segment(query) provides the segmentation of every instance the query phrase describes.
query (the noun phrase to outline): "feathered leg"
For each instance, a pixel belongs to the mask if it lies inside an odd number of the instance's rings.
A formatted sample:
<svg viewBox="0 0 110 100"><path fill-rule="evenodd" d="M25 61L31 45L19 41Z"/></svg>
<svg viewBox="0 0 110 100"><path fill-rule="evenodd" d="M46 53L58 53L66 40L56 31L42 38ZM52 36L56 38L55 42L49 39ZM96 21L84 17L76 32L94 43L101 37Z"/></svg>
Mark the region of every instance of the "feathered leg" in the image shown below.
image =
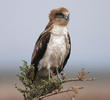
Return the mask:
<svg viewBox="0 0 110 100"><path fill-rule="evenodd" d="M50 80L51 73L50 72L50 67L48 70L48 75L49 73L48 77L49 75L48 79Z"/></svg>
<svg viewBox="0 0 110 100"><path fill-rule="evenodd" d="M62 80L58 71L58 67L56 67L57 76L62 83Z"/></svg>
<svg viewBox="0 0 110 100"><path fill-rule="evenodd" d="M48 80L50 80L51 76L50 65L48 65Z"/></svg>

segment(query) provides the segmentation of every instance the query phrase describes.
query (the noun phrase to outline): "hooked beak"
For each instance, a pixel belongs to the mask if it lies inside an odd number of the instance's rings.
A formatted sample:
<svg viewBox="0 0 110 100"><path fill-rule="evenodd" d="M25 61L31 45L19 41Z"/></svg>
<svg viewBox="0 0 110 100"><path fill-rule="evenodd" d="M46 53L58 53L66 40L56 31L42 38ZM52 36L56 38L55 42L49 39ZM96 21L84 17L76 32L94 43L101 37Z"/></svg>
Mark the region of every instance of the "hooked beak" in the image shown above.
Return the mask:
<svg viewBox="0 0 110 100"><path fill-rule="evenodd" d="M65 20L68 21L69 21L69 13L68 15L64 15Z"/></svg>

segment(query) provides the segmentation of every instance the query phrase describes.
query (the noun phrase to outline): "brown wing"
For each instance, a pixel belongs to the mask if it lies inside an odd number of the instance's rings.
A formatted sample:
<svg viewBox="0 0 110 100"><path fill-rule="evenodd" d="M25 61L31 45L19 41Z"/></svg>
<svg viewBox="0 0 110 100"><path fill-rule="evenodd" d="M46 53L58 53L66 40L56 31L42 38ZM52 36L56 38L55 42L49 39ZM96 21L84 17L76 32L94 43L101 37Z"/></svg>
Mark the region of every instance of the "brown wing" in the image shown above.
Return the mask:
<svg viewBox="0 0 110 100"><path fill-rule="evenodd" d="M45 30L40 36L37 41L35 45L34 50L32 55L31 64L34 65L35 68L34 73L34 79L32 80L34 80L36 76L36 72L38 71L38 65L40 60L41 60L45 53L48 43L50 39L51 32L49 31L53 28L53 24L48 24L45 29Z"/></svg>
<svg viewBox="0 0 110 100"><path fill-rule="evenodd" d="M40 36L37 41L35 45L34 50L32 55L31 64L34 65L35 68L35 71L34 72L35 72L35 75L38 69L38 65L40 60L41 60L42 57L44 56L50 38L50 35L51 33L50 32L45 32L45 33L43 33ZM36 75L35 76L36 76Z"/></svg>
<svg viewBox="0 0 110 100"><path fill-rule="evenodd" d="M67 49L67 53L63 64L62 67L59 67L59 73L63 70L70 56L71 50L71 42L69 34L68 33L67 42L66 40Z"/></svg>

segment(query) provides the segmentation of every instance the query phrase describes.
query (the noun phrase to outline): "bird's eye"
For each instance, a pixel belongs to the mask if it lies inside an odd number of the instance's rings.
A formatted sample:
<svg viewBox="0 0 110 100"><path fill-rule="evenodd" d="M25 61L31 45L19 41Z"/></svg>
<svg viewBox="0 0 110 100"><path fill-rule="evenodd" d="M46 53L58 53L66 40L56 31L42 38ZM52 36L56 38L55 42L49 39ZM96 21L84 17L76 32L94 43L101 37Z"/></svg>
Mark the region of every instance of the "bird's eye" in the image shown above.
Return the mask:
<svg viewBox="0 0 110 100"><path fill-rule="evenodd" d="M57 16L62 16L63 18L64 14L60 12L58 13L54 14Z"/></svg>

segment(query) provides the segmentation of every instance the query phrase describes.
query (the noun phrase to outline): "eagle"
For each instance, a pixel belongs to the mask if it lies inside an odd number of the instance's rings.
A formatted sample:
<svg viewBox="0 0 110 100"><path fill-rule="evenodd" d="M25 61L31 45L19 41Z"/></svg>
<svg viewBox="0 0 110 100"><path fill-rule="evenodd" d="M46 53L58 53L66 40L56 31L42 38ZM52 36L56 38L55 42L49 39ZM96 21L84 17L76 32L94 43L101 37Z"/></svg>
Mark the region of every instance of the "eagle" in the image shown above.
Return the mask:
<svg viewBox="0 0 110 100"><path fill-rule="evenodd" d="M39 37L36 43L35 44L34 50L32 56L31 63L34 67L34 76L33 80L35 80L36 76L38 76L40 80L41 79L50 79L53 74L58 76L58 78L60 78L59 76L61 72L64 68L69 58L71 50L71 44L70 37L67 26L69 21L69 12L66 8L62 7L61 8L57 8L52 10L51 11L49 15L49 22L44 30Z"/></svg>

